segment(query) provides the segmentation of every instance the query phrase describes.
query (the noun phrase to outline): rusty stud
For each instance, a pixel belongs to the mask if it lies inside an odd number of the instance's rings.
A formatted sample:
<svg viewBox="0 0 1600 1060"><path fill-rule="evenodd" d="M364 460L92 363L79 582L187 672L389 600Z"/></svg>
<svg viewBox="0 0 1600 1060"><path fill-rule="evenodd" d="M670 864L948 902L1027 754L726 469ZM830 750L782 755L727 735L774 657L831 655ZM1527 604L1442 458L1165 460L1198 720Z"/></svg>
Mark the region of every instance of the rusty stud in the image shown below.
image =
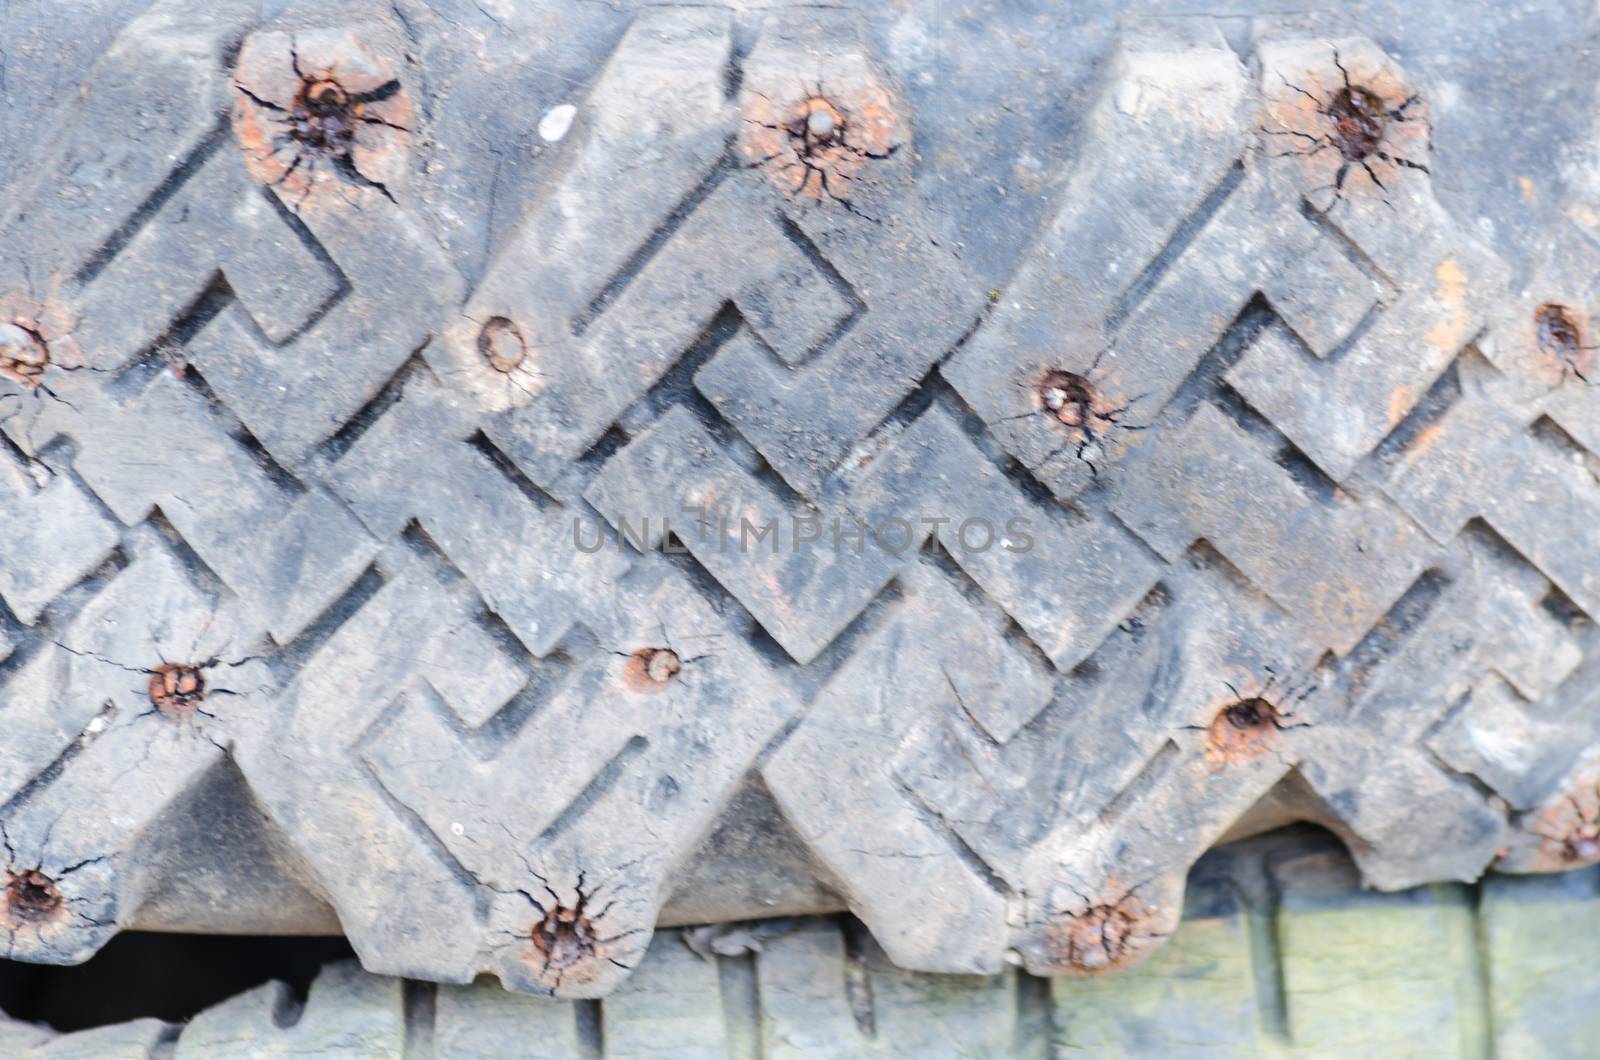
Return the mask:
<svg viewBox="0 0 1600 1060"><path fill-rule="evenodd" d="M890 94L875 82L848 93L826 93L820 83L812 93L786 99L755 92L748 93L742 138L744 154L753 165L761 167L785 193L817 201L847 201L869 163L888 158L899 145L903 133Z"/></svg>
<svg viewBox="0 0 1600 1060"><path fill-rule="evenodd" d="M632 690L638 692L655 692L669 684L682 669L683 664L677 653L668 648L649 647L640 649L630 654L624 673L624 683Z"/></svg>
<svg viewBox="0 0 1600 1060"><path fill-rule="evenodd" d="M347 157L350 151L358 123L361 119L360 106L352 103L346 90L332 79L323 79L304 84L295 101L290 113L289 137L313 157L324 158Z"/></svg>
<svg viewBox="0 0 1600 1060"><path fill-rule="evenodd" d="M480 331L478 339L478 349L496 371L509 374L523 362L527 354L527 344L518 326L506 317L496 316L489 320Z"/></svg>
<svg viewBox="0 0 1600 1060"><path fill-rule="evenodd" d="M559 905L551 909L533 928L531 939L534 949L542 960L545 972L563 973L581 964L595 954L599 942L597 933L591 920L583 913L581 901L578 907Z"/></svg>
<svg viewBox="0 0 1600 1060"><path fill-rule="evenodd" d="M1333 129L1330 138L1346 162L1359 162L1377 153L1383 141L1388 115L1382 100L1368 88L1352 85L1341 89L1331 98L1323 112L1332 123Z"/></svg>
<svg viewBox="0 0 1600 1060"><path fill-rule="evenodd" d="M203 671L190 665L168 663L161 666L151 672L148 688L149 697L153 705L167 715L182 716L191 713L205 698L206 688Z"/></svg>
<svg viewBox="0 0 1600 1060"><path fill-rule="evenodd" d="M1042 411L1066 427L1078 429L1091 438L1105 434L1115 427L1126 407L1111 400L1084 375L1061 369L1050 369L1043 374L1036 386L1036 396Z"/></svg>
<svg viewBox="0 0 1600 1060"><path fill-rule="evenodd" d="M45 367L48 362L48 348L39 333L18 322L0 323L0 375L22 385L32 387L38 386Z"/></svg>
<svg viewBox="0 0 1600 1060"><path fill-rule="evenodd" d="M1537 341L1540 349L1552 356L1569 363L1576 361L1583 348L1580 329L1566 306L1554 303L1544 303L1535 310L1534 317Z"/></svg>
<svg viewBox="0 0 1600 1060"><path fill-rule="evenodd" d="M1276 745L1279 732L1288 727L1278 707L1264 696L1249 696L1235 700L1220 709L1206 729L1205 752L1212 769L1254 761L1273 750Z"/></svg>
<svg viewBox="0 0 1600 1060"><path fill-rule="evenodd" d="M355 32L331 29L294 33L267 31L252 34L243 44L234 72L236 95L231 124L251 175L299 207L317 188L341 184L383 190L404 175L412 109L392 57L368 45Z"/></svg>
<svg viewBox="0 0 1600 1060"><path fill-rule="evenodd" d="M63 897L54 880L36 868L7 872L4 887L5 912L13 923L37 923L50 919L62 908Z"/></svg>

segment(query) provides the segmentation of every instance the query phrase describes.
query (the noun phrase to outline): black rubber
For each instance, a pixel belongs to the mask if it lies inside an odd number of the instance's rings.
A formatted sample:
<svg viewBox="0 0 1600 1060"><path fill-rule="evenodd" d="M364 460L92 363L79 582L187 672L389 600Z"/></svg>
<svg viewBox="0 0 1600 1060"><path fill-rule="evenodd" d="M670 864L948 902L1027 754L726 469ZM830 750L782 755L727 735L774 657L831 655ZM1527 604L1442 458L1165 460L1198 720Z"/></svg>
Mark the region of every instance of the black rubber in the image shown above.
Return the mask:
<svg viewBox="0 0 1600 1060"><path fill-rule="evenodd" d="M897 966L921 971L1093 975L1132 964L1173 932L1191 865L1214 843L1290 820L1315 820L1343 838L1368 884L1384 890L1600 859L1595 691L1600 452L1590 319L1600 302L1590 86L1582 64L1545 61L1586 42L1589 24L1552 0L1517 15L1372 0L1332 20L1238 7L1236 16L1112 17L1114 4L954 15L935 2L842 9L524 3L197 4L160 0L83 15L29 2L5 10L0 217L0 944L18 959L76 963L128 926L198 931L344 932L369 972L588 998L616 989L665 925L850 909Z"/></svg>

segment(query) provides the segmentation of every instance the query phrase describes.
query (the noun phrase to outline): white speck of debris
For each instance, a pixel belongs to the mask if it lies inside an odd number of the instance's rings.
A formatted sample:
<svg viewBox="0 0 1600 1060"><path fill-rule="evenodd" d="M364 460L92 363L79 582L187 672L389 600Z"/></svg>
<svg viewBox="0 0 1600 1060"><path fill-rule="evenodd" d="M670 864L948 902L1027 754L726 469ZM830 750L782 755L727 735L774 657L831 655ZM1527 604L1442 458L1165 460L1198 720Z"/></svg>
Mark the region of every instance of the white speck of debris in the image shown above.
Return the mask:
<svg viewBox="0 0 1600 1060"><path fill-rule="evenodd" d="M453 822L450 826L450 830L453 835L459 837L463 836L465 830L463 825L459 822Z"/></svg>
<svg viewBox="0 0 1600 1060"><path fill-rule="evenodd" d="M561 104L548 111L540 120L537 131L541 138L548 143L559 142L569 131L576 113L576 106L569 104Z"/></svg>
<svg viewBox="0 0 1600 1060"><path fill-rule="evenodd" d="M106 726L106 722L104 717L97 717L90 721L86 728L87 732L92 735L103 731Z"/></svg>

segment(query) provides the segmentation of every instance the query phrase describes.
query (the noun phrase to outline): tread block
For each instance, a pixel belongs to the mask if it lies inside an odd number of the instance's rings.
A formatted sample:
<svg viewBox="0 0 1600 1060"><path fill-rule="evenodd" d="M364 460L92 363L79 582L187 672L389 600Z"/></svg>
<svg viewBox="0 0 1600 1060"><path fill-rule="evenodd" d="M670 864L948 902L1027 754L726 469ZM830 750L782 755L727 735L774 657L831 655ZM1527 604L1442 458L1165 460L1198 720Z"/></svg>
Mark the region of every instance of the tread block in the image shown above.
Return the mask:
<svg viewBox="0 0 1600 1060"><path fill-rule="evenodd" d="M1204 407L1179 431L1163 436L1117 488L1115 511L1166 558L1177 559L1196 539L1206 539L1285 609L1303 617L1309 633L1340 654L1347 653L1422 572L1434 549L1431 542L1402 517L1379 503L1353 503L1337 497L1327 501L1308 495L1246 432L1214 408ZM1310 569L1301 558L1305 548L1318 557L1318 566Z"/></svg>
<svg viewBox="0 0 1600 1060"><path fill-rule="evenodd" d="M1498 1055L1551 1056L1567 1054L1581 1043L1592 1040L1598 1016L1586 990L1587 972L1579 955L1594 943L1600 924L1596 903L1596 872L1592 869L1552 877L1491 877L1484 880L1479 912L1490 994L1489 1021L1494 1031L1494 1049Z"/></svg>
<svg viewBox="0 0 1600 1060"><path fill-rule="evenodd" d="M1472 1055L1484 1048L1485 1026L1466 891L1458 886L1440 885L1401 894L1381 895L1354 891L1355 877L1341 860L1313 855L1278 866L1274 873L1283 898L1278 923L1289 1034L1296 1051L1309 1055L1410 1052L1426 1055Z"/></svg>
<svg viewBox="0 0 1600 1060"><path fill-rule="evenodd" d="M607 1057L723 1057L729 1055L720 984L716 963L693 953L676 933L669 933L654 939L636 975L631 976L605 1003L605 1049Z"/></svg>
<svg viewBox="0 0 1600 1060"><path fill-rule="evenodd" d="M285 1007L287 987L277 983L266 984L202 1013L182 1030L174 1056L185 1059L235 1052L243 1042L263 1051L347 1057L389 1057L400 1055L406 1039L402 987L400 980L364 974L353 961L326 967L313 984L302 1011L285 1027L278 1014Z"/></svg>
<svg viewBox="0 0 1600 1060"><path fill-rule="evenodd" d="M0 557L0 595L22 623L32 625L46 607L62 593L86 576L105 559L117 542L116 529L100 513L78 485L65 475L52 473L42 487L34 485L19 468L9 465L0 466L0 535L7 543Z"/></svg>
<svg viewBox="0 0 1600 1060"><path fill-rule="evenodd" d="M687 411L675 408L613 460L591 486L587 497L615 527L654 549L670 527L690 553L747 607L759 623L800 662L812 661L883 588L900 562L875 539L863 533L860 554L849 545L835 549L822 537L837 524L850 529L855 521L849 513L797 509L739 468ZM818 543L808 545L799 539L813 533Z"/></svg>

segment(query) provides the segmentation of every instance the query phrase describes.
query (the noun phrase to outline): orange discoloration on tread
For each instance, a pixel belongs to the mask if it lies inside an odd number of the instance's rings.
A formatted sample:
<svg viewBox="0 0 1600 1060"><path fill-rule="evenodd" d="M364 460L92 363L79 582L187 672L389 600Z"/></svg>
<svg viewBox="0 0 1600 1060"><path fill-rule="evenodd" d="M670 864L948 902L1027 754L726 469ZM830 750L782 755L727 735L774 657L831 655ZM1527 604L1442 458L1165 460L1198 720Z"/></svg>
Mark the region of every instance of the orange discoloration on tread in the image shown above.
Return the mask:
<svg viewBox="0 0 1600 1060"><path fill-rule="evenodd" d="M1428 331L1425 340L1433 348L1446 353L1455 353L1468 337L1467 330L1471 325L1472 317L1467 308L1467 288L1468 278L1457 261L1446 258L1435 269L1436 286L1433 297L1445 315Z"/></svg>

